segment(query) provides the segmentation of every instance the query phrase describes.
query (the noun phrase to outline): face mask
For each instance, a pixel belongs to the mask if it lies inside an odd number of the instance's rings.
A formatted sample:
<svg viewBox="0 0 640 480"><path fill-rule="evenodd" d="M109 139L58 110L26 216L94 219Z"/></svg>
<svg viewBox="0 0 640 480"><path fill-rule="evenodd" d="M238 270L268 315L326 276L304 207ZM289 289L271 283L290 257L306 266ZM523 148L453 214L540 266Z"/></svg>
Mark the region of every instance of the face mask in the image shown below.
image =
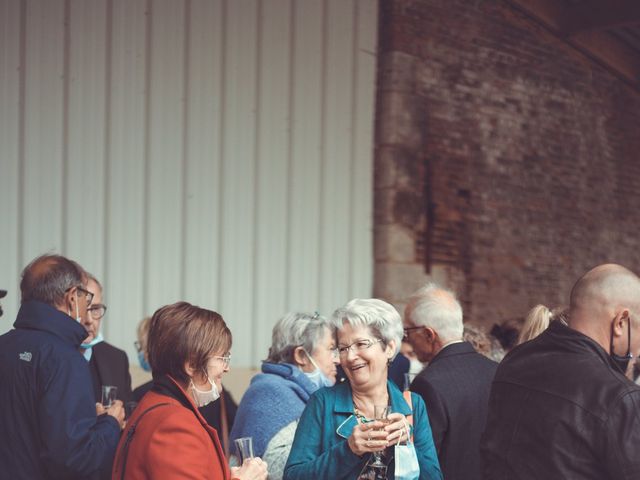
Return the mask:
<svg viewBox="0 0 640 480"><path fill-rule="evenodd" d="M206 375L207 379L211 386L211 390L207 391L198 390L191 379L191 389L193 398L196 405L199 408L203 407L216 400L221 396L215 384L209 378L207 373Z"/></svg>
<svg viewBox="0 0 640 480"><path fill-rule="evenodd" d="M417 375L418 374L424 369L424 366L418 359L414 358L410 360L410 365L408 373L413 375Z"/></svg>
<svg viewBox="0 0 640 480"><path fill-rule="evenodd" d="M613 338L613 322L611 328L610 355L610 357L612 360L620 369L622 373L626 375L627 370L629 363L633 357L630 349L631 343L631 329L630 318L628 318L628 346L626 355L622 356L618 355L614 353Z"/></svg>
<svg viewBox="0 0 640 480"><path fill-rule="evenodd" d="M138 357L139 363L142 369L147 372L151 372L151 368L148 362L145 357L144 352L140 351L139 353L138 351Z"/></svg>
<svg viewBox="0 0 640 480"><path fill-rule="evenodd" d="M88 349L105 340L104 339L103 336L101 332L99 332L97 336L92 340L88 343L83 343L81 344L81 348Z"/></svg>
<svg viewBox="0 0 640 480"><path fill-rule="evenodd" d="M312 356L303 348L303 350L315 368L314 372L304 372L307 377L318 389L324 387L329 387L334 386L335 382L327 377L321 370L316 363Z"/></svg>

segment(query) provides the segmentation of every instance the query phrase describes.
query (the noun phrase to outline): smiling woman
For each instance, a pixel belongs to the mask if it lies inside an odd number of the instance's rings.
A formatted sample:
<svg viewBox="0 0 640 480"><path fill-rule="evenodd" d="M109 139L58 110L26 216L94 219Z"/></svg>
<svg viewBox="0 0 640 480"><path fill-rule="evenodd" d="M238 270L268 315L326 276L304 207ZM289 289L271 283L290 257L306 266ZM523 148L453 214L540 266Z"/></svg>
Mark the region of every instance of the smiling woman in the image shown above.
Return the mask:
<svg viewBox="0 0 640 480"><path fill-rule="evenodd" d="M311 398L300 420L290 455L286 466L284 478L288 480L315 478L356 478L376 465L375 459L381 455L385 465L382 469L377 467L377 478L442 479L425 407L421 398L408 392L405 399L393 382L388 381L388 365L397 353L403 336L402 322L398 313L393 306L379 299L354 299L335 312L332 319L338 347L339 359L349 381L318 392ZM408 462L400 463L401 444L407 443L408 425L413 422L412 440L415 445L415 451L410 447L414 459L413 468L408 468ZM393 413L382 419L375 412L389 405Z"/></svg>

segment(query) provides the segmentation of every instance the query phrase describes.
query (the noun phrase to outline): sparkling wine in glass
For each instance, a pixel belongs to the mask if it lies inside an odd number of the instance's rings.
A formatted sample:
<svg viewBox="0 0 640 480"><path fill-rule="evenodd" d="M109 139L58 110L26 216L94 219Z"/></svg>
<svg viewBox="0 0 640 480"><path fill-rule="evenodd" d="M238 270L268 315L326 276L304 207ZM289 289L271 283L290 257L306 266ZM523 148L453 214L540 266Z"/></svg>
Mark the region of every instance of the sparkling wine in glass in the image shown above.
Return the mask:
<svg viewBox="0 0 640 480"><path fill-rule="evenodd" d="M388 423L387 419L390 409L388 405L374 405L374 420L382 422L385 424ZM376 452L373 452L374 462L370 464L371 467L376 468L386 468L386 465L382 462L381 453L380 451Z"/></svg>
<svg viewBox="0 0 640 480"><path fill-rule="evenodd" d="M235 440L235 442L240 459L240 465L242 465L246 459L253 458L253 450L252 437L243 437Z"/></svg>

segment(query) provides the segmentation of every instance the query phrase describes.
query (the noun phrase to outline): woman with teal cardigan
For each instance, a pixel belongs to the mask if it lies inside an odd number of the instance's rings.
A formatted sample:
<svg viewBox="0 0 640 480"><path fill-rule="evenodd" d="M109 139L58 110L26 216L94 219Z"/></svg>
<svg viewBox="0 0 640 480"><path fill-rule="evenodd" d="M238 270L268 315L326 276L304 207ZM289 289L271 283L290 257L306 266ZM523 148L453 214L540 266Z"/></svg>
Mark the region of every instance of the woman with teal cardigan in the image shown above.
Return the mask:
<svg viewBox="0 0 640 480"><path fill-rule="evenodd" d="M421 396L411 394L411 408L394 383L387 381L388 365L397 352L403 335L401 319L394 307L378 299L355 299L334 313L333 318L341 364L349 381L330 388L322 388L312 395L300 419L284 474L284 480L357 479L371 467L376 452L387 466L385 478L396 479L394 445L407 442L407 416L413 424L412 433L419 469L405 479L438 480L442 477L425 406ZM388 423L375 421L374 406L390 405L392 413L388 417Z"/></svg>

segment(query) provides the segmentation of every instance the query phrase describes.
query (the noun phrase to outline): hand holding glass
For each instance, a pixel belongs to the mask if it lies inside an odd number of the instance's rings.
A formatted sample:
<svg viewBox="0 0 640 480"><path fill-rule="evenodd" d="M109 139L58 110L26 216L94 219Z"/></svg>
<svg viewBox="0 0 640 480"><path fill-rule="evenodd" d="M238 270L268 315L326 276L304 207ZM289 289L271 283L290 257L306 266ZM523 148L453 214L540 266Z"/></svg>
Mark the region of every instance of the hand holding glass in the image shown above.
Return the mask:
<svg viewBox="0 0 640 480"><path fill-rule="evenodd" d="M243 437L235 440L236 447L240 458L240 465L242 465L246 459L254 458L253 452L252 437Z"/></svg>
<svg viewBox="0 0 640 480"><path fill-rule="evenodd" d="M389 413L389 405L374 405L374 420L379 421L386 423L387 417ZM376 468L386 468L386 465L382 461L381 456L381 452L377 451L373 452L374 462L369 466Z"/></svg>
<svg viewBox="0 0 640 480"><path fill-rule="evenodd" d="M117 387L109 385L103 385L101 392L101 402L105 409L109 408L117 398Z"/></svg>

